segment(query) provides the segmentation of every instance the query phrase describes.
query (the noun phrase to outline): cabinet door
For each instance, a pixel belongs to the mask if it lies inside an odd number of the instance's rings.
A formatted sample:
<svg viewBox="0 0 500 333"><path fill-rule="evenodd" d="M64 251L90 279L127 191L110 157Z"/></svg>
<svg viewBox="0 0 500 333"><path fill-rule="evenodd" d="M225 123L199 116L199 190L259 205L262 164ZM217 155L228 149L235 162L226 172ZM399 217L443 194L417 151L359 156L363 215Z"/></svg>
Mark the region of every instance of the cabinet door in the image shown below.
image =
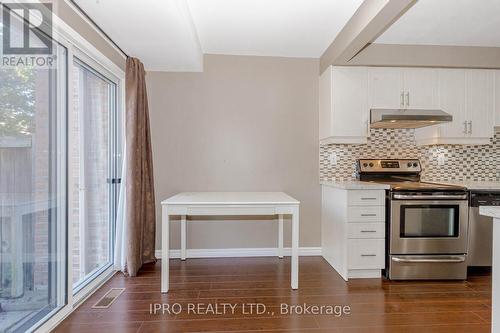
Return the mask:
<svg viewBox="0 0 500 333"><path fill-rule="evenodd" d="M500 127L500 71L495 71L496 80L495 81L495 126Z"/></svg>
<svg viewBox="0 0 500 333"><path fill-rule="evenodd" d="M340 138L366 138L367 134L369 109L367 103L367 69L364 67L335 67L333 71L333 91L332 136Z"/></svg>
<svg viewBox="0 0 500 333"><path fill-rule="evenodd" d="M453 120L452 122L440 125L440 136L446 138L455 138L464 137L467 133L466 125L465 104L466 89L465 70L461 69L440 69L438 73L439 104L439 108L453 116Z"/></svg>
<svg viewBox="0 0 500 333"><path fill-rule="evenodd" d="M493 136L494 128L494 94L495 96L494 72L490 70L466 70L466 116L469 123L469 136L476 138L489 138Z"/></svg>
<svg viewBox="0 0 500 333"><path fill-rule="evenodd" d="M426 68L404 68L404 75L405 107L413 109L432 109L437 107L438 97L438 90L437 86L438 78L438 72L436 69Z"/></svg>
<svg viewBox="0 0 500 333"><path fill-rule="evenodd" d="M327 138L331 136L332 124L332 120L331 116L332 112L332 75L333 69L330 65L321 75L319 81L319 139L322 140Z"/></svg>
<svg viewBox="0 0 500 333"><path fill-rule="evenodd" d="M404 107L403 100L403 77L401 68L380 68L374 67L369 69L369 102L370 108L388 108L395 109Z"/></svg>

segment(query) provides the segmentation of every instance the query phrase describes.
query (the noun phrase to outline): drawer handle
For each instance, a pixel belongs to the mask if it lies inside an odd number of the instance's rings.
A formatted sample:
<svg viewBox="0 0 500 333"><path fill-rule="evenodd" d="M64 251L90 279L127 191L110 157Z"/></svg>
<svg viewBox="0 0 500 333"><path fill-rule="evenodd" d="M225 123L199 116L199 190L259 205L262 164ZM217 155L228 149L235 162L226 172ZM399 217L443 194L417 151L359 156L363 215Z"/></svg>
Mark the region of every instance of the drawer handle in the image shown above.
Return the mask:
<svg viewBox="0 0 500 333"><path fill-rule="evenodd" d="M377 216L377 214L361 214L362 217L370 217Z"/></svg>
<svg viewBox="0 0 500 333"><path fill-rule="evenodd" d="M362 230L359 232L364 233L375 233L378 231L374 230Z"/></svg>
<svg viewBox="0 0 500 333"><path fill-rule="evenodd" d="M374 254L361 254L361 257L375 257L378 255Z"/></svg>
<svg viewBox="0 0 500 333"><path fill-rule="evenodd" d="M377 198L361 198L361 200L377 200Z"/></svg>

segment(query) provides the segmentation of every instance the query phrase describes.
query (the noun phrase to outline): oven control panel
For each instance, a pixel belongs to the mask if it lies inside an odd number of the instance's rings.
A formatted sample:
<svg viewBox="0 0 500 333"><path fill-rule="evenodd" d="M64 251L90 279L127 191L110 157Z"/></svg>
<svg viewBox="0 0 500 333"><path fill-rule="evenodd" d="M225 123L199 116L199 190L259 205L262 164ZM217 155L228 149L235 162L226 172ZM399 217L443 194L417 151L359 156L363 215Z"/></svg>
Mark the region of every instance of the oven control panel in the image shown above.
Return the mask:
<svg viewBox="0 0 500 333"><path fill-rule="evenodd" d="M390 173L407 172L417 173L421 172L421 165L419 159L359 159L358 162L358 169L360 172L367 173L373 172L374 173L386 172Z"/></svg>

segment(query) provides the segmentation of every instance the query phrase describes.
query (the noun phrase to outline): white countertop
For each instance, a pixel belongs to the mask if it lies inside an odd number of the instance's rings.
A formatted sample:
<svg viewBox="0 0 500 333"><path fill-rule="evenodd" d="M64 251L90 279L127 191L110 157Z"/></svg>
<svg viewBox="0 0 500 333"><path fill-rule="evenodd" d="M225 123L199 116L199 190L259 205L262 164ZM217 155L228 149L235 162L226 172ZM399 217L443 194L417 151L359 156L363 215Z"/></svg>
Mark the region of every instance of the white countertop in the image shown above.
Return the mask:
<svg viewBox="0 0 500 333"><path fill-rule="evenodd" d="M432 181L432 183L438 183L443 184L456 185L465 187L469 190L499 190L500 192L500 182L494 181L452 181L436 182Z"/></svg>
<svg viewBox="0 0 500 333"><path fill-rule="evenodd" d="M496 219L500 219L500 207L498 206L483 206L479 207L480 216L481 215L492 217Z"/></svg>
<svg viewBox="0 0 500 333"><path fill-rule="evenodd" d="M390 186L386 184L381 184L373 182L359 181L354 180L350 181L324 181L320 182L321 185L333 187L341 189L352 190L375 190L379 189L381 190L390 189Z"/></svg>
<svg viewBox="0 0 500 333"><path fill-rule="evenodd" d="M283 192L181 192L163 201L162 204L177 205L186 205L193 204L208 205L219 204L223 205L232 204L239 205L264 204L299 204L300 202Z"/></svg>

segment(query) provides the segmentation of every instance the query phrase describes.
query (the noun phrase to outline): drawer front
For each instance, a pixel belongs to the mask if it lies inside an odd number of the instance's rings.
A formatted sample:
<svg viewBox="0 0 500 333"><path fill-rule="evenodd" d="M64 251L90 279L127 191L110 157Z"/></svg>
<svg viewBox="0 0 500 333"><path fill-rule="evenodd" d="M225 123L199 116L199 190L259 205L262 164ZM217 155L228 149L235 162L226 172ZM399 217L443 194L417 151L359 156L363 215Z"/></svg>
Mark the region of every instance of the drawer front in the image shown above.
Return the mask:
<svg viewBox="0 0 500 333"><path fill-rule="evenodd" d="M377 239L385 238L385 223L349 223L348 226L348 239L360 239L379 238Z"/></svg>
<svg viewBox="0 0 500 333"><path fill-rule="evenodd" d="M348 206L381 206L385 205L385 190L349 190L348 193Z"/></svg>
<svg viewBox="0 0 500 333"><path fill-rule="evenodd" d="M348 222L385 222L385 206L368 206L366 207L348 207Z"/></svg>
<svg viewBox="0 0 500 333"><path fill-rule="evenodd" d="M348 265L349 269L383 269L385 266L385 239L350 239L348 242Z"/></svg>

